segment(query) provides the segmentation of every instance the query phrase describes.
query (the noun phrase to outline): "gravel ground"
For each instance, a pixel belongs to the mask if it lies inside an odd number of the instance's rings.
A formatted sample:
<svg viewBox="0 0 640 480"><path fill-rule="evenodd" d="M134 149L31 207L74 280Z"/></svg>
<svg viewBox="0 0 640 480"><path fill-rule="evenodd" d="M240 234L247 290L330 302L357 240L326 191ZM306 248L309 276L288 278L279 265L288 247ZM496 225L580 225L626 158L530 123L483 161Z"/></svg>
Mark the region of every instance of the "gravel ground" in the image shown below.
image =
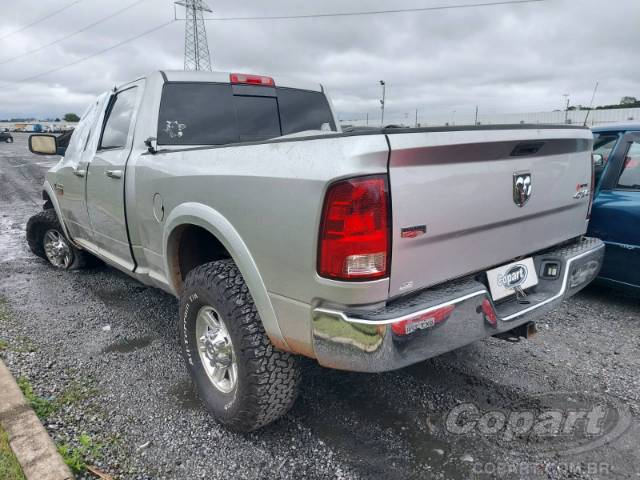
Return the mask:
<svg viewBox="0 0 640 480"><path fill-rule="evenodd" d="M57 444L78 449L91 465L122 479L271 478L640 478L640 299L594 285L567 302L540 322L538 336L515 344L492 338L399 371L381 374L358 374L327 370L305 360L301 395L292 411L276 423L250 435L231 434L211 419L199 402L181 357L177 337L177 302L172 296L142 285L109 267L66 273L56 271L28 251L23 233L26 220L40 209L40 187L45 171L56 159L28 154L25 135L16 134L14 144L0 144L0 356L16 377L27 377L37 394L58 406L43 422ZM555 437L541 442L524 433L511 438L504 435L456 434L445 428L448 412L471 401L483 411L517 412L608 405L607 437Z"/></svg>

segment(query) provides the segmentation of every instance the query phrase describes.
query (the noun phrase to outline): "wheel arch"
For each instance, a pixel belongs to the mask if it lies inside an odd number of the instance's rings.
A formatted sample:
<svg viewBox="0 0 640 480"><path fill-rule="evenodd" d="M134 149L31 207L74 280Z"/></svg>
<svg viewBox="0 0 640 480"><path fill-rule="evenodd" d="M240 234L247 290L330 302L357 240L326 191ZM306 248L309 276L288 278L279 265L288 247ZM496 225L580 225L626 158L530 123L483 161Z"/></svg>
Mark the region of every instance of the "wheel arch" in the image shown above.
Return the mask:
<svg viewBox="0 0 640 480"><path fill-rule="evenodd" d="M43 209L46 210L50 209L54 209L54 206L52 201L49 195L46 190L43 190L42 195L42 199L44 200Z"/></svg>
<svg viewBox="0 0 640 480"><path fill-rule="evenodd" d="M178 206L172 210L166 221L163 236L163 255L167 277L171 289L178 297L183 291L183 278L188 272L184 272L185 266L190 269L207 262L222 258L232 258L240 271L248 287L261 319L265 330L272 343L280 349L291 351L280 329L275 312L259 270L249 250L240 235L226 218L213 208L197 203L186 203ZM180 256L181 242L187 234L192 238L202 235L202 231L211 236L215 241L207 252L203 252L188 260ZM203 241L199 240L192 244L197 248L201 247Z"/></svg>
<svg viewBox="0 0 640 480"><path fill-rule="evenodd" d="M51 209L55 210L58 220L62 228L64 234L68 241L76 248L81 250L81 247L75 244L68 231L62 215L59 203L53 188L46 179L43 185L42 197L45 202L43 206L44 210Z"/></svg>

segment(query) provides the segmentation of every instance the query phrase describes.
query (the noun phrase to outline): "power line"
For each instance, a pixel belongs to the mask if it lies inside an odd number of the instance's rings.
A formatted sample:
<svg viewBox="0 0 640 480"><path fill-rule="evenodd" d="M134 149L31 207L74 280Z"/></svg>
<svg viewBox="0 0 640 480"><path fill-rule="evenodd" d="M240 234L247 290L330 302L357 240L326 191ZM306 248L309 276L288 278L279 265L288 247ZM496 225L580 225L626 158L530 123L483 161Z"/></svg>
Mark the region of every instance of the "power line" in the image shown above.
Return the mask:
<svg viewBox="0 0 640 480"><path fill-rule="evenodd" d="M0 65L3 65L12 61L40 51L59 43L104 22L126 11L147 0L138 0L133 3L125 7L82 28L51 42L13 57L0 61Z"/></svg>
<svg viewBox="0 0 640 480"><path fill-rule="evenodd" d="M485 7L516 4L520 4L544 2L549 0L506 0L500 1L470 4L462 4L430 7L399 9L370 11L344 12L334 13L312 14L273 16L232 17L210 18L204 19L207 21L232 21L273 20L304 19L309 18L342 17L353 16L376 15L402 13L446 10Z"/></svg>
<svg viewBox="0 0 640 480"><path fill-rule="evenodd" d="M21 83L34 80L46 75L57 72L61 70L78 64L89 59L107 52L127 43L159 30L164 27L175 22L173 19L157 26L106 48L72 62L49 70L32 76L13 81L7 84L0 86L0 89L8 88L17 83Z"/></svg>
<svg viewBox="0 0 640 480"><path fill-rule="evenodd" d="M443 10L484 7L513 4L535 3L549 0L506 0L500 1L471 4L464 4L418 8L371 11L352 12L283 16L241 17L229 17L205 19L212 21L269 20L331 17L386 14ZM75 65L114 49L118 47L161 29L170 24L175 22L175 20L171 20L118 43L72 62L40 73L35 75L16 80L4 85L0 86L0 89L8 88L15 84L31 81L39 78ZM0 38L0 40L14 34L24 30L36 24L61 12L82 1L83 0L76 0L61 9L15 31Z"/></svg>
<svg viewBox="0 0 640 480"><path fill-rule="evenodd" d="M67 5L28 24L1 37L0 36L0 41L13 35L21 32L35 25L56 15L83 1L84 0L75 0Z"/></svg>

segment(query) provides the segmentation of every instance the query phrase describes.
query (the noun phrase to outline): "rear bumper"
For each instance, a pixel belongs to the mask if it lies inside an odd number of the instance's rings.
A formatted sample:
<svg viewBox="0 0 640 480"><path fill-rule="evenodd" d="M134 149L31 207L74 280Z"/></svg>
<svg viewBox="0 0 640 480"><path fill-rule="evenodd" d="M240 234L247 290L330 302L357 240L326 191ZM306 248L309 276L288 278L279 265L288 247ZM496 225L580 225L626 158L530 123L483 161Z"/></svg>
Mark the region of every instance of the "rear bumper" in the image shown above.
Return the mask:
<svg viewBox="0 0 640 480"><path fill-rule="evenodd" d="M527 305L513 299L495 304L485 285L473 277L453 281L392 301L378 309L346 308L324 303L313 310L312 332L315 355L321 365L344 370L374 372L393 370L445 353L483 338L507 331L533 320L555 308L563 299L572 296L593 280L600 271L604 255L604 242L594 238L583 238L575 242L537 254L533 258L540 278L537 286L527 293ZM443 310L448 316L442 323L424 324L408 334L398 334L398 325L411 319L432 317ZM556 278L542 278L541 267L548 262L556 262L560 268ZM486 314L487 301L495 314L494 322Z"/></svg>

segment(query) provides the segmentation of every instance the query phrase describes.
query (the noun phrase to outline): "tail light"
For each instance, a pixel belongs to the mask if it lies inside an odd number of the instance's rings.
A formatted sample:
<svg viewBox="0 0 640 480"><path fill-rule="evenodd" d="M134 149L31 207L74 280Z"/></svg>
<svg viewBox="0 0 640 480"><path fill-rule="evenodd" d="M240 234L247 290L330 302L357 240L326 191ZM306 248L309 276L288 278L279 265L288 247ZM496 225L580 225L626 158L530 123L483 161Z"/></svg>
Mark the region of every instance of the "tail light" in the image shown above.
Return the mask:
<svg viewBox="0 0 640 480"><path fill-rule="evenodd" d="M274 87L275 85L273 78L265 76L244 74L236 73L232 73L230 76L230 83L235 84L247 84L265 86L269 86Z"/></svg>
<svg viewBox="0 0 640 480"><path fill-rule="evenodd" d="M490 301L486 298L482 301L481 310L485 320L490 326L495 327L497 326L497 315Z"/></svg>
<svg viewBox="0 0 640 480"><path fill-rule="evenodd" d="M421 330L433 327L446 321L455 309L455 305L449 305L424 314L417 315L401 321L391 324L391 328L394 334L401 336L408 335L418 330Z"/></svg>
<svg viewBox="0 0 640 480"><path fill-rule="evenodd" d="M323 210L320 228L318 262L318 274L324 277L340 280L372 280L388 276L390 256L390 223L389 194L386 175L355 178L338 182L331 185L326 195Z"/></svg>

